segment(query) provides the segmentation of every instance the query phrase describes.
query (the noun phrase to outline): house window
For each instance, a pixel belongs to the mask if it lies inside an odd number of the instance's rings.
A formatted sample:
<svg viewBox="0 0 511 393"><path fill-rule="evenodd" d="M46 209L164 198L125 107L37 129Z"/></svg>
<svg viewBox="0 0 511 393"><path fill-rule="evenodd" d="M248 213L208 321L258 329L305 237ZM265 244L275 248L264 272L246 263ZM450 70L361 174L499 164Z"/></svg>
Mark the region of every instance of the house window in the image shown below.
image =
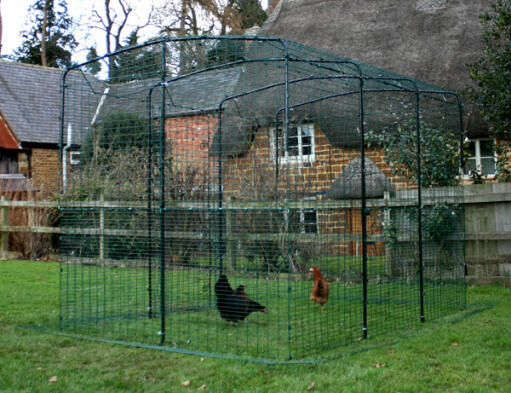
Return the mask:
<svg viewBox="0 0 511 393"><path fill-rule="evenodd" d="M80 154L82 154L78 151L74 151L76 152L70 152L70 164L73 165L79 165L80 163Z"/></svg>
<svg viewBox="0 0 511 393"><path fill-rule="evenodd" d="M468 155L466 161L464 172L465 175L469 175L472 173L476 172L484 176L491 176L495 175L496 169L495 142L491 139L472 139L468 141Z"/></svg>
<svg viewBox="0 0 511 393"><path fill-rule="evenodd" d="M313 162L315 159L315 144L314 125L311 123L304 123L306 124L294 125L290 125L289 128L287 138L283 129L277 129L278 151L280 162L285 163L290 163ZM275 144L275 131L272 129L271 138L271 146L273 158L277 150Z"/></svg>
<svg viewBox="0 0 511 393"><path fill-rule="evenodd" d="M12 150L0 149L0 174L14 174L19 172L18 163L18 151Z"/></svg>
<svg viewBox="0 0 511 393"><path fill-rule="evenodd" d="M317 211L313 209L306 209L302 210L291 210L286 216L287 224L288 228L288 232L293 233L310 233L317 234L318 232Z"/></svg>

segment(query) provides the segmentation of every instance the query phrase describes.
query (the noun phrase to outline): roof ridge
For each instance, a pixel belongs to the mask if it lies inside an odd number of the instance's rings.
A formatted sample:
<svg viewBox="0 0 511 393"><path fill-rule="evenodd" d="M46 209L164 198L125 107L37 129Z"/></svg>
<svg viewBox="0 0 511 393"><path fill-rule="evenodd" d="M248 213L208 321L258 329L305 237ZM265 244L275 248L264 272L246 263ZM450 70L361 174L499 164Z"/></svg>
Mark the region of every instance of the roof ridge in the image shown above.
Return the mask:
<svg viewBox="0 0 511 393"><path fill-rule="evenodd" d="M45 70L52 71L64 72L66 70L61 68L55 67L44 66L35 64L24 63L15 61L11 61L3 59L0 59L0 64L13 65L13 66L28 67L32 68Z"/></svg>

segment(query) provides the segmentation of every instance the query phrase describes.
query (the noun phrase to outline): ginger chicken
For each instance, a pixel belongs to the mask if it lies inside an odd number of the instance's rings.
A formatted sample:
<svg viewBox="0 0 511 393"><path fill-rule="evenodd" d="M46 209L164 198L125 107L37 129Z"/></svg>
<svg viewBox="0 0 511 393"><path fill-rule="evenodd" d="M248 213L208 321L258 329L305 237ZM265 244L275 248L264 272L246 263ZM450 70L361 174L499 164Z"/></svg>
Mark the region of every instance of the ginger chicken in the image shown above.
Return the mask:
<svg viewBox="0 0 511 393"><path fill-rule="evenodd" d="M320 271L317 267L311 267L310 271L313 275L314 282L311 293L310 299L315 302L319 305L321 312L324 304L328 301L329 293L329 285L327 281L323 277Z"/></svg>

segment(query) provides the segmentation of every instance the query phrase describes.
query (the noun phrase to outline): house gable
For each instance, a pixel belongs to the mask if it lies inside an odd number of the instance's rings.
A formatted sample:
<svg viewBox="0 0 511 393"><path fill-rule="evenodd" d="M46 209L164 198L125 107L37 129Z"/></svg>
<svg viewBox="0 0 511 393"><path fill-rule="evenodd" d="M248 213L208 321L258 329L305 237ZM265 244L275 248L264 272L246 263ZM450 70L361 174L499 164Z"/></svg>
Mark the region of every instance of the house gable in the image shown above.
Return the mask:
<svg viewBox="0 0 511 393"><path fill-rule="evenodd" d="M1 110L0 111L0 148L7 149L21 149L20 143L14 132L12 130Z"/></svg>

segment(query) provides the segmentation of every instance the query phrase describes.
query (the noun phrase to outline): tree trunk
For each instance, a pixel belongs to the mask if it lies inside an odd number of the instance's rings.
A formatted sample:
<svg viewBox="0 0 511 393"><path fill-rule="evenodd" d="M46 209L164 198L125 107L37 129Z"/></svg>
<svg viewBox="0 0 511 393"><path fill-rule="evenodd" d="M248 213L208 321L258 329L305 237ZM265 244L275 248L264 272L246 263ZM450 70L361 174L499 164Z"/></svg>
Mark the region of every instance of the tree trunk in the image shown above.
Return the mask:
<svg viewBox="0 0 511 393"><path fill-rule="evenodd" d="M1 57L2 43L2 27L3 29L2 23L1 6L1 0L0 1L0 55Z"/></svg>
<svg viewBox="0 0 511 393"><path fill-rule="evenodd" d="M49 38L47 33L48 11L50 4L50 0L46 0L45 3L43 14L43 20L41 32L42 36L41 41L41 63L43 66L47 66L47 52L46 43L48 39Z"/></svg>

